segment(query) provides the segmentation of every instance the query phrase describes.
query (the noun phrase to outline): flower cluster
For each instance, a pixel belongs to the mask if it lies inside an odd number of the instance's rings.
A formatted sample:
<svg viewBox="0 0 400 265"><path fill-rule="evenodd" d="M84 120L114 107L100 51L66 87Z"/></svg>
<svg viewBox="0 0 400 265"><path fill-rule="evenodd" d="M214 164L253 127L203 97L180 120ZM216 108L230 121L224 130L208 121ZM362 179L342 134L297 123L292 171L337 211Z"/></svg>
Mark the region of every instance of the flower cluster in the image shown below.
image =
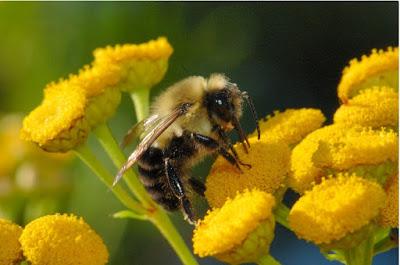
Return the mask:
<svg viewBox="0 0 400 265"><path fill-rule="evenodd" d="M1 242L8 242L0 245L0 263L3 265L13 265L23 260L27 260L30 264L34 265L51 264L56 265L60 264L67 265L85 264L96 265L102 265L107 263L109 254L107 249L102 240L90 227L83 219L72 215L64 215L56 214L42 217L35 220L30 223L23 229L17 225L5 220L0 219L0 236Z"/></svg>
<svg viewBox="0 0 400 265"><path fill-rule="evenodd" d="M36 143L46 151L55 152L65 152L78 146L85 141L90 131L103 123L113 115L121 100L121 91L131 91L136 89L149 88L156 84L163 78L168 66L168 59L173 51L165 37L138 45L130 44L95 50L94 55L95 59L91 64L84 67L78 74L70 75L68 79L53 82L46 86L42 103L25 118L21 132L21 138Z"/></svg>
<svg viewBox="0 0 400 265"><path fill-rule="evenodd" d="M373 247L374 238L379 229L398 226L398 78L398 48L389 48L385 50L373 50L371 55L362 57L360 61L355 59L344 69L342 78L338 87L338 97L342 103L335 114L333 124L322 126L325 121L324 115L317 109L289 109L283 112L276 112L260 122L261 140L257 140L254 132L249 139L252 147L247 155L237 146L239 158L245 163L251 164L251 168L243 167L241 172L219 156L213 166L207 179L205 195L212 209L203 220L198 223L193 238L195 253L201 256L212 256L233 264L252 261L262 264L263 257L268 256L268 247L256 258L242 249L232 257L221 253L236 253L237 249L246 248L247 241L243 235L254 229L260 218L260 207L272 207L273 215L265 214L270 221L274 216L276 220L294 232L300 238L314 243L325 252L343 250L340 255L330 256L346 264L357 264L354 259L368 257ZM299 193L300 197L289 211L281 202L282 197L288 187ZM273 206L250 195L262 191L277 202ZM253 247L266 241L258 237L252 243ZM360 250L361 246L367 246L369 250ZM251 193L247 189L257 189ZM274 233L270 226L269 233ZM252 213L252 217L248 217L248 213ZM244 228L246 222L248 230ZM241 237L232 236L232 233Z"/></svg>

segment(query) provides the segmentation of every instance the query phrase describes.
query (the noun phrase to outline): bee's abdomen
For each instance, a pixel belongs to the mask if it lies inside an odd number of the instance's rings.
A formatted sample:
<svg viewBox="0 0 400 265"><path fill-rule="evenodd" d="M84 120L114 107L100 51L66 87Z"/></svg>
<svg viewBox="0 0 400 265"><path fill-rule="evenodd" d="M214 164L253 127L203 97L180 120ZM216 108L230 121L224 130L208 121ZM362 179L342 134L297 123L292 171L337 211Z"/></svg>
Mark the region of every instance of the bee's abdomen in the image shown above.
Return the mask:
<svg viewBox="0 0 400 265"><path fill-rule="evenodd" d="M173 211L179 209L180 205L179 199L174 196L170 188L169 188L165 174L164 165L163 153L161 149L150 147L144 154L138 162L138 170L140 179L144 186L147 191L154 201L155 201L165 208L166 210Z"/></svg>

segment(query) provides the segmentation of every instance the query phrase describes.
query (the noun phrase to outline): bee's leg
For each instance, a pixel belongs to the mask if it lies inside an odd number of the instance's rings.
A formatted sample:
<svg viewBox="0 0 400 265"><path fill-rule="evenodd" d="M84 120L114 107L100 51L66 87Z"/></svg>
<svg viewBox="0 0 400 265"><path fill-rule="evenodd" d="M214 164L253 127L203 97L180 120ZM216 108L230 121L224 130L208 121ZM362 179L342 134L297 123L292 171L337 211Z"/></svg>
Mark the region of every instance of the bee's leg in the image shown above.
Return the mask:
<svg viewBox="0 0 400 265"><path fill-rule="evenodd" d="M240 165L239 164L235 157L229 153L227 149L223 146L220 145L219 142L212 138L201 134L196 133L192 133L192 136L195 141L205 147L212 150L215 150L221 155L230 163L235 166L241 171Z"/></svg>
<svg viewBox="0 0 400 265"><path fill-rule="evenodd" d="M204 184L200 181L192 177L190 178L189 179L189 184L194 191L198 194L203 197L205 196L205 192L206 188Z"/></svg>
<svg viewBox="0 0 400 265"><path fill-rule="evenodd" d="M165 169L167 180L168 178L168 183L173 193L181 202L183 213L185 217L189 223L194 224L194 215L192 209L191 204L188 198L187 197L179 175L178 171L172 164L170 159L166 158L164 161L165 165Z"/></svg>

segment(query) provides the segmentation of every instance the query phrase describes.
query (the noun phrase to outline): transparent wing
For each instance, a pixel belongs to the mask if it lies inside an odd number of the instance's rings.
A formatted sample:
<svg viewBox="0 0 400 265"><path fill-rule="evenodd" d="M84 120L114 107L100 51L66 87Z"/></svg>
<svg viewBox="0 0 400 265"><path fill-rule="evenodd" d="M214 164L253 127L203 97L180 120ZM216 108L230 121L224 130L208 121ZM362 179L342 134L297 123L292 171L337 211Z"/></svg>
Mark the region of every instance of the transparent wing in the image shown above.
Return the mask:
<svg viewBox="0 0 400 265"><path fill-rule="evenodd" d="M166 115L161 118L156 118L148 124L153 124L147 128L150 128L137 147L134 151L129 157L126 163L122 167L119 171L114 180L113 186L120 180L125 172L137 162L144 153L154 142L176 119L185 114L189 109L192 105L192 103L185 103L180 106L170 113Z"/></svg>
<svg viewBox="0 0 400 265"><path fill-rule="evenodd" d="M137 123L131 127L124 137L123 140L120 145L121 148L125 148L128 145L135 139L140 139L142 135L145 135L153 129L162 119L161 115L155 114Z"/></svg>

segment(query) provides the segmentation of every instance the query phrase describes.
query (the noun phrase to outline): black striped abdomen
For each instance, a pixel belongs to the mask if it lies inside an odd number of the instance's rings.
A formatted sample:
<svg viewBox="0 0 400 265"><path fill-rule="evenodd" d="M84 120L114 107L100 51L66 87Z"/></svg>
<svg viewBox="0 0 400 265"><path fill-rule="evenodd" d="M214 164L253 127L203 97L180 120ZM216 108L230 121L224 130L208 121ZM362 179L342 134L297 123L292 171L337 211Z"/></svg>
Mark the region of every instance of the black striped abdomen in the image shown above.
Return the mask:
<svg viewBox="0 0 400 265"><path fill-rule="evenodd" d="M143 155L138 162L138 167L139 177L145 188L154 201L155 201L167 210L172 211L176 210L180 208L180 202L178 198L176 198L169 187L167 179L165 175L163 153L161 149L150 147Z"/></svg>

